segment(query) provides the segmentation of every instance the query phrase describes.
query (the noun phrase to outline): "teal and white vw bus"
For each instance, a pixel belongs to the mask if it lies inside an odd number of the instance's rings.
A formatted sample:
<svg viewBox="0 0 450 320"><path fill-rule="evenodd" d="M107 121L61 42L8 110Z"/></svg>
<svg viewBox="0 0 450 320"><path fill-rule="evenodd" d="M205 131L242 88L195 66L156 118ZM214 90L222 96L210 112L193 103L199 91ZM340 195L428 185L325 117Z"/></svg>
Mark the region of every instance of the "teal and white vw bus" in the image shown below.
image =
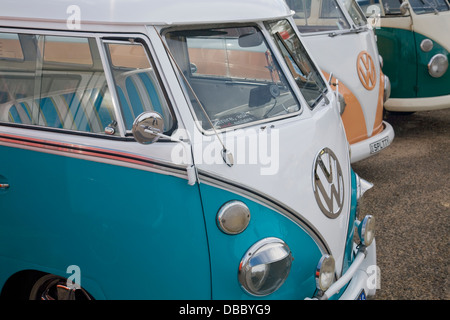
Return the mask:
<svg viewBox="0 0 450 320"><path fill-rule="evenodd" d="M370 185L351 170L348 146L335 94L300 41L291 12L283 0L198 2L177 0L159 1L21 1L3 0L0 17L0 298L17 299L354 299L375 295L377 284L374 217L357 212L358 201ZM294 72L302 72L302 77L293 77Z"/></svg>
<svg viewBox="0 0 450 320"><path fill-rule="evenodd" d="M411 112L450 108L450 72L448 68L450 56L450 6L447 0L358 0L362 9L374 22L375 30L378 40L378 49L384 61L383 71L391 81L391 97L385 104L385 110L400 112Z"/></svg>
<svg viewBox="0 0 450 320"><path fill-rule="evenodd" d="M303 40L320 67L326 78L330 80L332 87L341 98L342 110L342 118L351 150L351 161L356 162L376 154L391 144L395 135L393 127L387 122L383 120L383 104L389 98L390 86L389 78L383 74L375 37L372 29L355 0L286 0L291 9L295 11L294 19L301 34Z"/></svg>

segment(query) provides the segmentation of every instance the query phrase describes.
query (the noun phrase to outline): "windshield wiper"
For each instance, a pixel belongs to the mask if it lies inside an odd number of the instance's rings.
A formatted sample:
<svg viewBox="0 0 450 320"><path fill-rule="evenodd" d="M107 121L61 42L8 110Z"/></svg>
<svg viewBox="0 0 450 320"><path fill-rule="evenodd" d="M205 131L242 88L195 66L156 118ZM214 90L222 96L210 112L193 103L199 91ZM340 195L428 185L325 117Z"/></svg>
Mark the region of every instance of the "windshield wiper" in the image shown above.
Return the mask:
<svg viewBox="0 0 450 320"><path fill-rule="evenodd" d="M324 98L327 105L329 102L328 97L326 95L327 91L327 87L324 87L323 89L319 91L319 95L318 96L311 105L311 107L314 107L318 102L319 101L323 98Z"/></svg>
<svg viewBox="0 0 450 320"><path fill-rule="evenodd" d="M333 32L329 34L329 37L335 37L335 36L348 34L359 33L365 30L365 26L359 26L359 27L355 29L355 28L350 29L341 31L339 32Z"/></svg>

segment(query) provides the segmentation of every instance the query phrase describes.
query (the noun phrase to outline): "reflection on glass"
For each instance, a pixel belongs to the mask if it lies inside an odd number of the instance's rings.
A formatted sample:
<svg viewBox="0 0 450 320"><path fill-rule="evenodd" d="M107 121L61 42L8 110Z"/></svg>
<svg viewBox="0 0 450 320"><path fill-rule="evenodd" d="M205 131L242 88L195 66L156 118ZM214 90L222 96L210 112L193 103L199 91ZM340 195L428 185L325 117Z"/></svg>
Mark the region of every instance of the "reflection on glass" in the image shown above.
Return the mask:
<svg viewBox="0 0 450 320"><path fill-rule="evenodd" d="M299 111L300 107L284 75L266 42L260 30L254 27L226 27L192 30L176 30L168 32L165 36L172 53L185 78L190 83L186 84L186 91L189 95L196 120L200 121L204 130L211 130L211 122L215 129L221 129L239 126L281 118Z"/></svg>

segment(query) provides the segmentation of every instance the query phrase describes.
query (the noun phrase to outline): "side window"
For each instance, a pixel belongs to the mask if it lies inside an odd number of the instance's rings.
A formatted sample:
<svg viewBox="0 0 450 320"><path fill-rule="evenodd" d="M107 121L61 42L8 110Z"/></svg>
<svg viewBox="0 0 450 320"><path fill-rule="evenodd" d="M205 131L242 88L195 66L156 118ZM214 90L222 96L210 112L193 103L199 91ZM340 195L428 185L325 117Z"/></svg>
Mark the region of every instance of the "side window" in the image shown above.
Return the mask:
<svg viewBox="0 0 450 320"><path fill-rule="evenodd" d="M23 60L24 56L23 55L23 51L17 34L14 34L0 33L0 59L19 60Z"/></svg>
<svg viewBox="0 0 450 320"><path fill-rule="evenodd" d="M116 121L110 92L106 80L95 38L77 37L68 37L41 35L0 33L0 122L41 126L55 128L100 134L119 134L114 128Z"/></svg>
<svg viewBox="0 0 450 320"><path fill-rule="evenodd" d="M161 88L159 80L143 45L137 42L105 41L106 50L109 56L112 71L126 129L131 130L134 119L143 112L150 111L156 111L164 118L164 130L167 134L174 126L174 122L172 114L164 94Z"/></svg>
<svg viewBox="0 0 450 320"><path fill-rule="evenodd" d="M384 10L386 15L397 15L401 14L400 7L400 6L402 2L401 0L384 0L383 3Z"/></svg>

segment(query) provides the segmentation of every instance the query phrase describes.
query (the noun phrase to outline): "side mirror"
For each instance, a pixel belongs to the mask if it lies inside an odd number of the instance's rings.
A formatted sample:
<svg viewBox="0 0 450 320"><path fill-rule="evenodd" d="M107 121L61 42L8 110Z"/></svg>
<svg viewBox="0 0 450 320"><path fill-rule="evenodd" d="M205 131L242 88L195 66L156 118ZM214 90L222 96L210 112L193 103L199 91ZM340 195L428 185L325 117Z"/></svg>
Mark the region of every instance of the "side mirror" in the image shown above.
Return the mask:
<svg viewBox="0 0 450 320"><path fill-rule="evenodd" d="M251 34L246 34L239 36L238 41L238 43L241 48L245 48L254 47L261 45L263 43L263 39L260 33L249 33Z"/></svg>
<svg viewBox="0 0 450 320"><path fill-rule="evenodd" d="M164 122L161 115L156 112L144 112L138 116L135 120L133 124L132 131L133 135L137 142L144 144L150 144L155 142L163 135Z"/></svg>
<svg viewBox="0 0 450 320"><path fill-rule="evenodd" d="M409 13L409 3L405 1L400 5L400 11L402 15L405 15Z"/></svg>

